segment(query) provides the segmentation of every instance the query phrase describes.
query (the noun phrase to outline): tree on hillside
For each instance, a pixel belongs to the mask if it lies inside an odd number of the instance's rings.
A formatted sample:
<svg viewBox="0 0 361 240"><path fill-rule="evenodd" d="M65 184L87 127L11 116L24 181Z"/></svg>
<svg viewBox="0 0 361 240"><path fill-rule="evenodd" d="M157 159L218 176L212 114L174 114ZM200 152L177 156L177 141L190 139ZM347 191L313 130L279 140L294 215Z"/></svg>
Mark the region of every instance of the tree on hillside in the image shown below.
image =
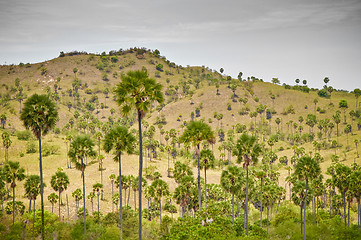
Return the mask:
<svg viewBox="0 0 361 240"><path fill-rule="evenodd" d="M214 137L214 133L211 128L208 124L203 122L204 121L191 121L187 126L186 130L185 130L180 138L181 143L187 142L191 142L194 147L196 147L196 152L198 167L198 194L199 212L201 209L201 196L200 175L200 145L202 141L210 141L215 138Z"/></svg>
<svg viewBox="0 0 361 240"><path fill-rule="evenodd" d="M348 108L348 104L346 100L342 99L343 100L340 100L339 104L339 108L343 110L344 114L344 123L346 123L346 109Z"/></svg>
<svg viewBox="0 0 361 240"><path fill-rule="evenodd" d="M59 223L61 220L60 210L61 202L61 193L65 190L67 189L69 183L69 179L66 173L62 171L57 171L52 177L50 182L53 189L58 192L59 204Z"/></svg>
<svg viewBox="0 0 361 240"><path fill-rule="evenodd" d="M237 163L242 163L243 161L243 168L246 169L246 194L245 207L246 205L245 211L246 217L245 221L246 227L246 234L248 237L248 191L249 173L248 169L250 164L254 164L258 162L258 157L262 150L261 151L261 146L257 143L257 139L255 136L251 136L246 133L243 133L238 140L233 154L237 156Z"/></svg>
<svg viewBox="0 0 361 240"><path fill-rule="evenodd" d="M223 189L232 194L232 224L234 224L234 216L235 218L234 209L234 196L238 194L239 191L241 191L244 185L244 170L236 166L228 166L226 170L223 170L221 176L220 183Z"/></svg>
<svg viewBox="0 0 361 240"><path fill-rule="evenodd" d="M306 182L305 189L304 211L304 232L303 230L304 235L304 239L306 239L306 220L305 222L306 214L307 193L308 189L308 183L317 177L321 174L321 169L319 164L315 159L310 157L311 156L302 156L298 161L296 164L294 174L299 180L304 181Z"/></svg>
<svg viewBox="0 0 361 240"><path fill-rule="evenodd" d="M358 219L358 223L361 231L361 210L360 206L361 194L361 169L358 169L351 172L349 180L350 184L350 188L357 200L358 206L358 213L357 211Z"/></svg>
<svg viewBox="0 0 361 240"><path fill-rule="evenodd" d="M111 174L109 177L110 181L111 181L112 189L112 199L114 195L114 184L116 177L116 175L115 174ZM114 210L114 206L112 203L112 213Z"/></svg>
<svg viewBox="0 0 361 240"><path fill-rule="evenodd" d="M7 115L4 113L3 112L0 116L0 120L3 130L5 127L6 122L7 118Z"/></svg>
<svg viewBox="0 0 361 240"><path fill-rule="evenodd" d="M70 149L68 153L70 158L75 164L77 169L81 171L81 175L83 182L83 206L84 228L84 236L86 236L86 218L85 197L85 171L86 165L84 161L86 157L93 157L97 154L96 153L93 149L94 144L90 137L85 135L80 135L76 137L75 138L70 145Z"/></svg>
<svg viewBox="0 0 361 240"><path fill-rule="evenodd" d="M215 158L211 150L209 149L203 149L200 153L200 166L202 170L204 167L204 175L205 185L204 183L205 189L205 207L207 207L207 169L213 169L215 166Z"/></svg>
<svg viewBox="0 0 361 240"><path fill-rule="evenodd" d="M14 229L15 215L15 193L16 181L21 181L25 179L25 173L24 175L25 169L21 167L19 162L8 161L6 165L4 167L4 173L6 181L6 182L12 184L10 185L13 190L13 227Z"/></svg>
<svg viewBox="0 0 361 240"><path fill-rule="evenodd" d="M27 177L27 178L24 185L25 191L25 195L30 199L29 208L29 212L30 214L31 204L31 199L33 202L33 238L34 236L35 215L35 203L36 199L40 192L40 176L36 175L31 175Z"/></svg>
<svg viewBox="0 0 361 240"><path fill-rule="evenodd" d="M39 160L40 178L41 188L40 186L42 224L41 229L42 239L44 239L44 233L45 229L44 222L44 210L43 187L43 182L42 159L42 155L41 142L42 136L46 135L50 130L54 128L58 119L58 112L55 104L51 101L47 95L41 95L35 94L28 98L24 104L24 108L21 114L20 119L24 122L24 126L28 129L30 128L38 140L39 144Z"/></svg>
<svg viewBox="0 0 361 240"><path fill-rule="evenodd" d="M136 71L130 71L120 77L122 81L116 85L114 92L116 96L116 101L120 107L122 114L127 115L131 113L132 109L136 109L138 118L139 144L139 215L139 230L138 234L140 240L142 239L142 191L141 189L142 185L143 155L143 151L141 121L147 112L150 110L152 102L163 103L164 99L163 95L161 91L162 85L158 83L153 79L148 77L148 74L146 70Z"/></svg>
<svg viewBox="0 0 361 240"><path fill-rule="evenodd" d="M261 185L260 202L260 227L262 227L262 222L263 218L262 220L263 204L262 200L263 190L263 186L264 180L266 177L267 176L265 171L261 170L259 170L255 172L255 176L259 179L260 179Z"/></svg>
<svg viewBox="0 0 361 240"><path fill-rule="evenodd" d="M93 191L94 195L96 192L97 196L98 212L98 217L100 216L99 214L100 212L99 197L101 193L103 190L103 184L99 183L95 183L97 184L93 184Z"/></svg>
<svg viewBox="0 0 361 240"><path fill-rule="evenodd" d="M118 162L119 166L118 168L119 172L119 183L120 209L120 217L121 239L122 237L122 184L123 186L121 176L122 176L121 167L121 155L123 151L129 154L133 153L136 139L128 130L125 126L115 126L105 135L103 148L108 154L113 148L115 151L115 156L114 160ZM112 193L113 191L113 184L112 186Z"/></svg>
<svg viewBox="0 0 361 240"><path fill-rule="evenodd" d="M335 185L338 189L341 194L342 194L344 206L344 221L345 227L347 226L346 221L347 217L346 212L346 193L348 190L350 186L350 177L352 170L347 166L341 163L337 163L334 167L335 174L333 176L332 174L332 179Z"/></svg>
<svg viewBox="0 0 361 240"><path fill-rule="evenodd" d="M52 212L53 214L54 204L56 204L58 201L58 196L54 193L52 193L48 195L48 200L52 205ZM60 204L60 199L59 202Z"/></svg>
<svg viewBox="0 0 361 240"><path fill-rule="evenodd" d="M161 203L163 202L161 200L163 196L167 196L170 194L169 189L169 188L168 184L164 181L160 179L157 179L151 184L154 189L156 201L157 200L159 201L160 217L160 225L162 221L162 215L161 213L162 207Z"/></svg>
<svg viewBox="0 0 361 240"><path fill-rule="evenodd" d="M5 149L5 163L9 162L8 161L8 150L10 147L12 143L12 142L10 138L10 134L8 132L4 131L2 134L3 145Z"/></svg>
<svg viewBox="0 0 361 240"><path fill-rule="evenodd" d="M358 99L361 95L361 90L359 88L355 88L357 89L354 89L353 93L354 93L356 100L356 110L358 107L357 108L358 105Z"/></svg>

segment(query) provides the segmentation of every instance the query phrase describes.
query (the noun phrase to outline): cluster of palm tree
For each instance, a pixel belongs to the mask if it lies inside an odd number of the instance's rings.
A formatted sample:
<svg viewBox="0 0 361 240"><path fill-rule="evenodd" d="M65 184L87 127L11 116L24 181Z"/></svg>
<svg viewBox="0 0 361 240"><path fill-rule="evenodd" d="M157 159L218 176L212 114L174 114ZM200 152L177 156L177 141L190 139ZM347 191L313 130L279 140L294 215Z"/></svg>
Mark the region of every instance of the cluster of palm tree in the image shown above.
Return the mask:
<svg viewBox="0 0 361 240"><path fill-rule="evenodd" d="M162 124L158 124L160 135L160 141L154 140L155 127L142 120L151 109L154 102L161 104L164 100L161 90L161 85L149 77L147 71L131 71L121 76L121 81L114 89L115 99L124 118L138 119L138 131L134 130L129 131L127 127L112 121L103 125L87 111L82 117L76 110L73 115L76 120L69 121L68 129L74 126L82 131L83 135L73 136L68 134L65 139L68 154L67 167L71 169L71 162L81 171L82 189L78 189L73 192L78 212L79 201L83 200L84 235L86 235L86 199L90 200L93 208L93 200L97 196L98 217L100 213L99 198L103 199L103 156L100 151L102 146L106 153L114 151L114 161L118 162L118 175L113 174L109 177L112 184L112 201L119 209L121 240L123 231L123 199L128 206L131 188L134 194L134 209L137 209L136 195L138 191L139 240L142 238L142 210L143 188L148 204L146 219L152 219L152 212L159 210L160 222L162 221L162 200L166 199L166 206L172 206L172 198L180 207L181 216L189 215L189 211L200 212L215 202L232 202L232 224L239 215L240 204L244 212L244 226L247 236L249 229L250 204L260 211L260 227L263 221L262 212L267 208L267 227L274 208L286 199L286 189L278 184L278 167L272 164L278 159L272 148L282 135L279 125L282 119L276 118L278 132L266 139L266 135L271 132L270 126L271 122L264 121L262 116L268 106L260 104L250 116L255 118L255 122L249 133L245 130L246 126L235 126L226 133L228 137L225 142L225 131L221 128L216 129L221 143L219 147L223 161L219 166L228 165L222 172L219 184L207 184L207 170L216 167L217 160L214 155L213 146L216 141L215 133L208 124L201 120L182 123L183 134L174 129L165 132ZM355 163L351 168L335 161L327 171L331 178L324 181L319 165L322 159L318 152L312 156L305 153L304 149L294 145L294 155L289 162L285 156L278 160L285 165L289 172L287 183L289 187L290 200L300 207L301 231L306 237L306 207L312 202L317 213L316 219L318 223L318 208L329 204L331 213L340 214L340 202L343 203L345 224L347 216L350 225L350 213L346 214L346 204L350 212L350 206L355 198L360 206L361 168ZM31 129L39 142L39 163L40 175L31 175L27 177L25 186L26 196L29 200L29 213L33 200L34 219L35 217L35 200L40 193L41 199L42 223L41 233L44 239L44 218L42 158L42 137L53 129L58 119L58 115L55 105L47 95L34 95L25 102L21 117L26 127ZM171 177L169 154L176 155L181 143L186 150L186 163L174 162L173 176L177 186L174 193L170 193L168 184L158 176L149 184L143 177L143 157L151 159L157 148L168 153L168 177ZM336 123L338 137L338 126L340 122L340 112L336 112L333 118L334 123L327 119L317 120L315 114L309 114L306 119L299 117L297 123L291 120L287 123L288 129L288 138L293 145L313 138L302 137L303 122L310 127L309 134L313 135L313 127L317 126L319 130L318 136L325 146ZM1 171L0 192L2 197L5 187L4 181L10 183L13 190L13 226L15 218L15 190L16 182L25 179L24 170L19 165L6 159L7 163ZM61 193L69 186L69 179L61 168L51 178L51 186L58 195L51 193L48 198L53 207L59 200L59 223L61 219ZM85 186L85 173L89 157L96 157L99 163L100 183L95 183L87 198ZM139 153L139 173L137 177L122 174L122 154ZM189 150L194 147L193 161L197 168L197 177L196 181L189 165ZM11 141L5 131L2 136L4 146L10 147ZM347 102L340 102L339 107L346 112ZM215 197L213 187L225 195ZM361 226L360 213L361 209L358 205L358 221ZM346 125L345 134L350 133L351 127ZM114 182L120 192L114 194ZM262 117L257 126L256 118L258 114ZM236 142L235 130L241 134ZM94 150L95 145L93 139L97 141L98 151ZM201 169L204 169L204 178L201 178ZM162 134L166 143L163 148ZM320 149L319 144L314 144L316 149ZM224 160L228 150L228 161ZM232 162L232 155L236 157L236 161ZM227 199L227 195L231 195L231 200Z"/></svg>

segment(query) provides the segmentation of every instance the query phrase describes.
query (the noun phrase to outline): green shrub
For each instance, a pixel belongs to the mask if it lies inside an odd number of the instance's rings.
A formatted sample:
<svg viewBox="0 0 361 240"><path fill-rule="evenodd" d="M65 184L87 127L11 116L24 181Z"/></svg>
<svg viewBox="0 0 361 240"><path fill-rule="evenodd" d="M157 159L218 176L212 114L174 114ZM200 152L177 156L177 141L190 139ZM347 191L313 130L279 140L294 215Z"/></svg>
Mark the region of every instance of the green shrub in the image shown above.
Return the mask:
<svg viewBox="0 0 361 240"><path fill-rule="evenodd" d="M29 140L32 135L31 131L29 130L26 130L22 131L18 131L17 130L16 135L18 139L19 140L25 140L25 141Z"/></svg>
<svg viewBox="0 0 361 240"><path fill-rule="evenodd" d="M38 148L35 142L36 141L29 141L28 143L27 141L26 149L26 153L36 153L38 150Z"/></svg>

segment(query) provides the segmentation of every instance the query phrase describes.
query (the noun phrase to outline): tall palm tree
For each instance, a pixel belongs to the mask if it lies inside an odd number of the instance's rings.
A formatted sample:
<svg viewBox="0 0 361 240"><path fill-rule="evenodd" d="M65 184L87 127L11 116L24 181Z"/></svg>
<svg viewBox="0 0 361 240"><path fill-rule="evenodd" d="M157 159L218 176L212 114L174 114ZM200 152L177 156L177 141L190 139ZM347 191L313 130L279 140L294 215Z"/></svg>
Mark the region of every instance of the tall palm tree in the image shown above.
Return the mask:
<svg viewBox="0 0 361 240"><path fill-rule="evenodd" d="M344 218L345 228L346 226L346 202L345 197L346 199L346 193L348 190L350 186L350 176L352 171L351 168L341 163L336 163L334 170L335 170L335 174L332 177L332 179L335 185L339 190L343 197L344 209Z"/></svg>
<svg viewBox="0 0 361 240"><path fill-rule="evenodd" d="M350 176L350 188L354 194L354 195L357 199L358 207L358 223L361 230L361 210L360 206L361 194L361 170L358 169L358 170L352 172Z"/></svg>
<svg viewBox="0 0 361 240"><path fill-rule="evenodd" d="M120 206L120 219L121 225L120 223L121 232L120 237L122 240L122 222L123 224L122 217L122 195L121 162L121 156L122 152L125 152L129 154L133 153L136 139L135 138L128 130L125 126L114 126L105 136L103 149L108 153L113 149L115 150L116 155L114 159L114 160L118 161L119 167L118 166L119 174L119 184Z"/></svg>
<svg viewBox="0 0 361 240"><path fill-rule="evenodd" d="M59 118L57 109L55 104L51 101L47 95L42 95L34 94L29 98L25 101L23 110L19 118L23 121L25 127L28 129L30 128L38 140L39 144L39 158L40 180L41 212L42 224L41 229L42 239L44 239L44 232L45 228L44 221L44 208L43 185L42 157L41 144L41 140L42 136L47 134L50 130L54 128Z"/></svg>
<svg viewBox="0 0 361 240"><path fill-rule="evenodd" d="M244 182L244 170L236 166L228 166L228 168L227 169L222 171L222 173L220 181L222 188L231 193L232 195L232 224L234 224L234 195L238 194L238 192L242 189Z"/></svg>
<svg viewBox="0 0 361 240"><path fill-rule="evenodd" d="M214 133L211 128L208 124L202 121L193 121L188 124L186 129L180 138L180 141L184 143L187 142L191 142L194 147L196 147L196 151L198 166L198 194L199 212L201 209L201 195L200 174L200 145L203 140L210 141L215 138L214 137Z"/></svg>
<svg viewBox="0 0 361 240"><path fill-rule="evenodd" d="M237 157L237 163L239 163L243 162L243 166L246 170L246 194L245 207L246 205L245 211L246 217L245 221L246 227L246 234L248 237L248 191L249 173L248 168L251 163L255 164L258 160L258 157L261 152L261 146L257 143L257 139L255 136L251 136L246 133L243 133L238 140L235 148L234 153Z"/></svg>
<svg viewBox="0 0 361 240"><path fill-rule="evenodd" d="M10 147L12 142L10 138L10 134L9 133L5 131L5 132L2 133L3 147L4 145L5 151L5 162L9 161L8 160L8 150Z"/></svg>
<svg viewBox="0 0 361 240"><path fill-rule="evenodd" d="M162 206L161 204L161 200L163 196L166 196L170 194L169 189L169 188L168 184L164 181L160 179L156 179L151 185L154 189L156 201L157 200L159 201L160 215L160 225L162 220L161 210Z"/></svg>
<svg viewBox="0 0 361 240"><path fill-rule="evenodd" d="M258 170L260 171L256 171L255 175L259 180L260 178L261 185L260 206L261 206L260 209L260 227L262 227L262 220L263 204L262 200L263 190L263 186L264 180L266 177L266 172L262 170Z"/></svg>
<svg viewBox="0 0 361 240"><path fill-rule="evenodd" d="M303 221L304 219L304 226L303 224L304 229L303 234L304 232L304 239L306 239L306 223L305 219L306 215L307 193L308 189L308 182L311 181L317 177L321 174L321 169L319 163L316 159L312 158L309 156L302 156L298 161L295 167L295 172L294 170L295 177L296 175L298 179L306 182L305 190L304 211L304 216Z"/></svg>
<svg viewBox="0 0 361 240"><path fill-rule="evenodd" d="M65 190L66 190L69 183L69 179L66 173L62 171L58 171L52 176L51 181L51 187L55 190L53 191L58 191L59 205L59 223L61 220L60 210L61 206L61 193Z"/></svg>
<svg viewBox="0 0 361 240"><path fill-rule="evenodd" d="M71 159L75 164L76 165L76 169L80 170L82 173L81 175L83 180L83 206L84 228L84 236L86 236L86 218L85 197L85 171L86 165L84 162L84 158L88 157L89 156L91 157L96 155L96 153L93 149L94 144L90 137L85 135L78 135L72 142L68 154Z"/></svg>
<svg viewBox="0 0 361 240"><path fill-rule="evenodd" d="M14 227L15 215L14 210L15 212L15 193L16 181L21 181L25 179L25 173L24 175L25 169L21 167L19 162L8 161L8 162L4 167L5 179L6 177L6 182L11 184L11 188L13 189L13 229Z"/></svg>
<svg viewBox="0 0 361 240"><path fill-rule="evenodd" d="M99 198L100 194L103 190L103 184L99 183L95 183L97 184L93 184L93 190L94 194L96 191L97 195L98 211L98 217L100 216L99 213L100 213Z"/></svg>
<svg viewBox="0 0 361 240"><path fill-rule="evenodd" d="M33 238L34 236L34 232L35 214L35 203L36 199L40 192L40 176L36 175L31 175L29 176L28 176L24 185L25 190L26 194L30 199L31 201L32 199L34 203L32 204L34 205L33 210ZM29 213L30 213L31 206L31 202L30 200Z"/></svg>
<svg viewBox="0 0 361 240"><path fill-rule="evenodd" d="M163 103L164 99L162 91L162 85L158 83L153 79L148 77L148 74L146 70L136 71L130 71L120 77L122 81L118 84L114 90L117 102L121 109L122 114L127 115L135 108L137 112L139 133L139 203L139 229L138 234L140 240L142 239L142 192L141 188L142 184L141 177L142 179L143 161L142 136L141 121L144 117L146 113L150 110L152 102Z"/></svg>
<svg viewBox="0 0 361 240"><path fill-rule="evenodd" d="M215 166L215 158L212 151L209 149L203 149L200 154L200 160L201 158L200 167L203 168L204 168L205 192L205 207L207 207L207 177L206 172L207 174L207 169L213 169Z"/></svg>
<svg viewBox="0 0 361 240"><path fill-rule="evenodd" d="M110 181L111 179L112 191L112 199L114 195L114 182L116 178L116 175L115 174L111 174L109 177ZM114 210L114 206L112 202L112 213Z"/></svg>

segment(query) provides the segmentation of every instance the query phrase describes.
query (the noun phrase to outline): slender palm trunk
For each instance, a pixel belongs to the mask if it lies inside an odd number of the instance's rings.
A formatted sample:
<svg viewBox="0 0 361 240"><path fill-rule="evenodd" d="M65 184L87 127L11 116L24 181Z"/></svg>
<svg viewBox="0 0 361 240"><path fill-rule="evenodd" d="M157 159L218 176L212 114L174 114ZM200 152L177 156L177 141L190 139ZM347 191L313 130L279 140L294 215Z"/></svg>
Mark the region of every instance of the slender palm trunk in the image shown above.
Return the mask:
<svg viewBox="0 0 361 240"><path fill-rule="evenodd" d="M83 158L81 158L82 173L83 187L83 209L84 225L84 237L86 237L86 217L85 200L85 178L84 169Z"/></svg>
<svg viewBox="0 0 361 240"><path fill-rule="evenodd" d="M205 177L205 208L207 208L207 184L206 169L206 163L204 167Z"/></svg>
<svg viewBox="0 0 361 240"><path fill-rule="evenodd" d="M303 210L302 206L300 206L300 210L301 222L301 235L303 232L303 211L301 210Z"/></svg>
<svg viewBox="0 0 361 240"><path fill-rule="evenodd" d="M200 156L197 156L198 170L198 196L199 208L199 212L201 209L201 193L200 178ZM198 143L197 148L199 153L200 152L200 148Z"/></svg>
<svg viewBox="0 0 361 240"><path fill-rule="evenodd" d="M232 192L232 224L234 224L234 195Z"/></svg>
<svg viewBox="0 0 361 240"><path fill-rule="evenodd" d="M344 222L345 228L347 225L347 221L346 208L345 193L346 192L343 192L343 196L344 206Z"/></svg>
<svg viewBox="0 0 361 240"><path fill-rule="evenodd" d="M29 202L29 209L28 211L30 214L31 210L31 203L32 199L30 197Z"/></svg>
<svg viewBox="0 0 361 240"><path fill-rule="evenodd" d="M35 200L34 198L33 205L33 224L32 235L34 238L34 230L35 216Z"/></svg>
<svg viewBox="0 0 361 240"><path fill-rule="evenodd" d="M263 187L263 178L261 178L261 199L260 214L260 226L262 229L262 216L263 208L262 201Z"/></svg>
<svg viewBox="0 0 361 240"><path fill-rule="evenodd" d="M308 184L308 180L306 177L306 192L305 196L304 209L304 217L303 219L304 223L304 227L303 225L304 229L304 240L306 240L306 225L305 221L306 217L306 210L307 198Z"/></svg>
<svg viewBox="0 0 361 240"><path fill-rule="evenodd" d="M246 184L246 199L245 208L246 222L245 220L246 228L246 234L248 237L248 185L249 177L248 166L246 166L247 177Z"/></svg>
<svg viewBox="0 0 361 240"><path fill-rule="evenodd" d="M13 230L14 228L15 215L15 211L14 213L15 209L15 187L13 187Z"/></svg>
<svg viewBox="0 0 361 240"><path fill-rule="evenodd" d="M348 208L347 206L348 210L347 209L348 213L347 216L348 214L348 220L347 224L349 228L350 226L350 209L351 205L350 207L350 201L346 201L348 202Z"/></svg>
<svg viewBox="0 0 361 240"><path fill-rule="evenodd" d="M267 234L269 230L269 208L267 205Z"/></svg>
<svg viewBox="0 0 361 240"><path fill-rule="evenodd" d="M61 220L60 213L60 209L61 203L60 199L61 193L59 189L59 224Z"/></svg>
<svg viewBox="0 0 361 240"><path fill-rule="evenodd" d="M43 176L42 163L42 159L41 142L41 134L40 132L39 139L39 159L40 177L40 186L41 204L41 217L42 221L41 230L42 240L44 240L45 231L44 216L44 205L43 188Z"/></svg>
<svg viewBox="0 0 361 240"><path fill-rule="evenodd" d="M141 113L139 109L138 111L138 116L139 134L139 183L138 187L139 191L139 215L138 213L139 221L139 231L138 229L139 240L142 240L142 174L143 160L142 143L142 139L141 120Z"/></svg>
<svg viewBox="0 0 361 240"><path fill-rule="evenodd" d="M316 221L317 225L318 223L318 214L319 216L318 212L319 204L319 199L317 195L316 211L317 212Z"/></svg>
<svg viewBox="0 0 361 240"><path fill-rule="evenodd" d="M121 173L121 153L119 150L118 156L119 172L119 186L120 202L120 229L121 227L120 239L122 240L123 227L122 214L122 201L123 203L122 196L122 190Z"/></svg>
<svg viewBox="0 0 361 240"><path fill-rule="evenodd" d="M98 207L98 219L99 217L99 210L100 212L99 207L99 197L100 193L98 191L97 195Z"/></svg>

